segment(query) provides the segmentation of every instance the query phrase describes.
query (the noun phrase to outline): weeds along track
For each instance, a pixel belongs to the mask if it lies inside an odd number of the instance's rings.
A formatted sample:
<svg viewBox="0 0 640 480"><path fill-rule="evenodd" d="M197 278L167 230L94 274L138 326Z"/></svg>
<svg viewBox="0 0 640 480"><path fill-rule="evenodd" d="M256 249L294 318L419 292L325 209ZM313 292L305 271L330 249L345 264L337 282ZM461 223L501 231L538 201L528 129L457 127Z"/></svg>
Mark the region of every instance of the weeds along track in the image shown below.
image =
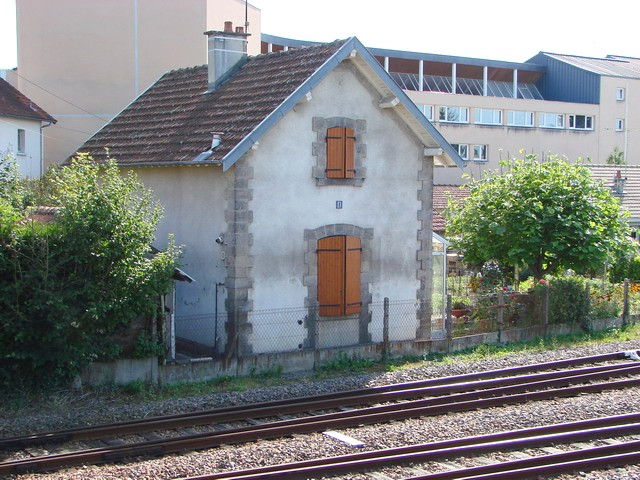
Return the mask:
<svg viewBox="0 0 640 480"><path fill-rule="evenodd" d="M161 455L253 441L398 420L562 397L640 386L640 363L623 361L637 352L619 352L609 354L419 381L335 393L312 397L304 397L138 420L0 439L0 476L33 471L47 471L85 464L116 462L132 457Z"/></svg>

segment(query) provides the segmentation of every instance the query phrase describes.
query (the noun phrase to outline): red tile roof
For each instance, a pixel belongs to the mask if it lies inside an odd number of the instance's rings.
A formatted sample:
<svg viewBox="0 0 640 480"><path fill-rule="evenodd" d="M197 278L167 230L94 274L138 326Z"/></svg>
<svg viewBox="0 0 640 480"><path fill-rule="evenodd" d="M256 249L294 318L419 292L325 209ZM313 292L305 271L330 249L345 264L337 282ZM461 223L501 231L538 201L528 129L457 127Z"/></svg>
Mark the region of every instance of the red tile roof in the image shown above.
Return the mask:
<svg viewBox="0 0 640 480"><path fill-rule="evenodd" d="M7 116L32 119L43 121L57 122L51 116L5 80L0 78L0 116Z"/></svg>
<svg viewBox="0 0 640 480"><path fill-rule="evenodd" d="M21 221L24 223L26 222L45 223L51 223L54 221L59 209L58 207L46 206L33 206L35 207L30 207L25 218Z"/></svg>
<svg viewBox="0 0 640 480"><path fill-rule="evenodd" d="M123 165L141 165L171 163L192 163L199 154L210 149L214 131L222 133L221 142L207 161L220 161L330 58L346 42L338 41L332 43L318 45L252 57L224 84L215 92L207 93L207 65L172 71L166 74L108 124L87 141L78 151L88 153L97 161L105 160L107 154Z"/></svg>
<svg viewBox="0 0 640 480"><path fill-rule="evenodd" d="M433 231L442 235L443 235L446 229L446 220L444 216L444 211L448 204L449 198L460 199L466 198L469 194L469 189L458 185L433 185Z"/></svg>

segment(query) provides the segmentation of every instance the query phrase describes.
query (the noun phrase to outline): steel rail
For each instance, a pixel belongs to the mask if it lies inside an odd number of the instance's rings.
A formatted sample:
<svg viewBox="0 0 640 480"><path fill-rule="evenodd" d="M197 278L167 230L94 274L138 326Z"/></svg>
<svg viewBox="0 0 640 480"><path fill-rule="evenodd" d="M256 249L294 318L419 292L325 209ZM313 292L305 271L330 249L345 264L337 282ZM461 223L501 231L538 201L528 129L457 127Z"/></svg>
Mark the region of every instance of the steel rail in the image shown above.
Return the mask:
<svg viewBox="0 0 640 480"><path fill-rule="evenodd" d="M421 463L464 455L476 455L503 450L512 450L538 447L565 441L576 442L636 433L640 427L640 412L631 414L592 419L477 436L357 453L334 457L328 457L277 465L187 477L179 480L217 480L229 478L248 480L284 477L288 479L309 478L315 475L337 475L352 472L357 469L360 471L412 463ZM433 479L444 480L452 472L435 473ZM494 465L476 467L479 473L489 473ZM521 466L531 466L523 462ZM436 475L443 475L442 479ZM472 473L476 474L475 468Z"/></svg>
<svg viewBox="0 0 640 480"><path fill-rule="evenodd" d="M111 462L134 456L149 455L159 455L214 447L219 445L276 438L296 434L310 433L324 430L328 428L343 428L432 415L545 399L572 396L580 394L640 386L640 379L633 379L568 387L571 381L585 381L606 375L613 376L613 372L604 372L594 375L569 378L530 383L520 386L487 390L493 396L463 400L461 396L471 394L454 394L445 398L459 397L451 403L444 402L439 398L366 408L361 410L331 413L310 417L273 422L259 425L171 439L156 440L121 446L100 448L0 463L0 474L48 470L82 464ZM640 366L620 369L625 372L633 369L637 373ZM535 387L548 389L540 391L527 391ZM501 389L503 396L496 396Z"/></svg>
<svg viewBox="0 0 640 480"><path fill-rule="evenodd" d="M545 478L562 474L593 470L615 468L640 463L640 441L634 441L619 445L610 445L543 456L530 459L518 460L480 467L475 467L436 474L409 477L404 480L452 480L456 479L473 480L521 480Z"/></svg>
<svg viewBox="0 0 640 480"><path fill-rule="evenodd" d="M122 435L147 432L152 430L181 428L212 423L220 419L226 422L246 418L250 415L275 416L283 413L282 407L286 407L287 413L298 413L305 410L320 410L337 406L352 406L372 400L361 400L368 395L372 398L383 393L415 390L449 385L450 390L455 391L453 385L498 378L516 374L522 374L587 364L585 363L619 360L628 356L627 352L616 353L577 358L475 373L375 387L358 390L351 390L309 397L299 397L262 403L228 407L164 416L150 417L143 419L47 432L14 437L0 438L0 450L13 450L32 446L93 439L108 435ZM591 367L601 369L618 368L622 365Z"/></svg>

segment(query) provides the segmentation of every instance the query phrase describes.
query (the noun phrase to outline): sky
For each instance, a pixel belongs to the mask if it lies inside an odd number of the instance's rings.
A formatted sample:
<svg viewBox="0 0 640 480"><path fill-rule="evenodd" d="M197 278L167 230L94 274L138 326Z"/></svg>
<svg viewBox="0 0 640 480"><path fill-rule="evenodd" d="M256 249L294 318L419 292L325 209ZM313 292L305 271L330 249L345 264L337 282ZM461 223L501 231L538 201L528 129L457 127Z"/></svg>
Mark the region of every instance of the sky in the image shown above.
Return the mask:
<svg viewBox="0 0 640 480"><path fill-rule="evenodd" d="M637 22L634 12L637 7L629 0L623 0L613 4L592 0L581 2L562 0L537 0L533 2L519 2L511 0L380 0L323 0L319 2L300 0L253 0L249 2L262 10L262 32L289 38L317 41L329 41L357 36L365 46L418 52L519 62L524 62L540 51L597 57L609 54L640 57L640 42L636 36ZM0 68L16 67L15 0L0 0ZM117 1L113 0L85 0L90 1ZM192 0L184 0L185 6Z"/></svg>

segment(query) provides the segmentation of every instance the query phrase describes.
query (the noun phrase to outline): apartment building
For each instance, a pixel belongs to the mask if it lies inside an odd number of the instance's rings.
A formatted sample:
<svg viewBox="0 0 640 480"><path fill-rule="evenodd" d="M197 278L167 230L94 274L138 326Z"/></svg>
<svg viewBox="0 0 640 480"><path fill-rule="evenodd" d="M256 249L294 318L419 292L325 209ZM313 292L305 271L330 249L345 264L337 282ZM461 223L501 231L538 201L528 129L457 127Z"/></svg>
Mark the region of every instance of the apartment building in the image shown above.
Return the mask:
<svg viewBox="0 0 640 480"><path fill-rule="evenodd" d="M624 57L589 58L541 52L523 63L380 49L370 49L374 56L395 81L422 110L424 114L458 151L465 162L464 173L479 179L483 170L499 168L499 161L519 155L523 151L544 157L555 153L571 160L588 157L595 163L604 164L615 149L622 151L627 164L640 164L640 108L634 108L631 100L640 97L640 59ZM298 47L310 43L262 34L262 53ZM464 182L460 169L438 169L435 175L436 184L455 184Z"/></svg>
<svg viewBox="0 0 640 480"><path fill-rule="evenodd" d="M260 46L260 10L242 0L111 0L57 0L53 2L38 0L16 0L18 72L7 71L7 80L59 121L46 130L43 156L45 166L60 163L168 70L207 63L206 30L222 30L227 19L248 28L249 36L248 51L253 54L258 53Z"/></svg>

